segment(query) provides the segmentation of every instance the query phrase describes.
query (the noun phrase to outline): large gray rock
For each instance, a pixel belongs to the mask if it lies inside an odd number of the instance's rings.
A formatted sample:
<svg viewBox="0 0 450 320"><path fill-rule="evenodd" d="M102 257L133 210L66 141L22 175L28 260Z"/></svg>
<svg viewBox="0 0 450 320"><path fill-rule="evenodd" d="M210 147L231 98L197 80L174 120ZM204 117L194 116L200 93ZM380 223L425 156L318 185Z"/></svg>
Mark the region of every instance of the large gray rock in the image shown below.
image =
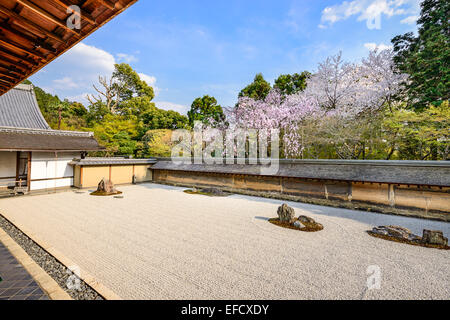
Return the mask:
<svg viewBox="0 0 450 320"><path fill-rule="evenodd" d="M448 246L448 238L445 238L442 231L438 231L424 230L423 234L422 243L426 244L437 245Z"/></svg>
<svg viewBox="0 0 450 320"><path fill-rule="evenodd" d="M108 194L112 194L117 193L117 190L116 190L112 181L108 180L102 179L98 186L97 192L105 193Z"/></svg>
<svg viewBox="0 0 450 320"><path fill-rule="evenodd" d="M283 204L282 206L278 208L278 214L280 222L292 224L295 220L295 210L287 205L288 204Z"/></svg>
<svg viewBox="0 0 450 320"><path fill-rule="evenodd" d="M399 239L399 240L414 241L420 241L420 237L414 234L409 230L405 228L398 226L380 226L382 227L377 227L372 230L372 233L384 236L387 236Z"/></svg>

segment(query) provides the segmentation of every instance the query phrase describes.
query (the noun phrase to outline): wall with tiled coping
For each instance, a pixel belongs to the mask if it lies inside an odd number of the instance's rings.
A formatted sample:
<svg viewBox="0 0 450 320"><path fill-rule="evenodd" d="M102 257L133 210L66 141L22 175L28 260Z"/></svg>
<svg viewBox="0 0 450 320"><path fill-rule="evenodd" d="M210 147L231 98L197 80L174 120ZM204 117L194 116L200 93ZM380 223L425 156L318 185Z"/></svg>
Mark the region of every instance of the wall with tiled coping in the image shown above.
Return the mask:
<svg viewBox="0 0 450 320"><path fill-rule="evenodd" d="M208 165L184 163L178 165L168 159L158 159L157 163L151 167L153 182L190 187L216 187L235 192L282 199L295 200L328 205L365 209L389 213L450 221L450 162L390 161L284 160L280 161L278 175L261 175L261 165Z"/></svg>

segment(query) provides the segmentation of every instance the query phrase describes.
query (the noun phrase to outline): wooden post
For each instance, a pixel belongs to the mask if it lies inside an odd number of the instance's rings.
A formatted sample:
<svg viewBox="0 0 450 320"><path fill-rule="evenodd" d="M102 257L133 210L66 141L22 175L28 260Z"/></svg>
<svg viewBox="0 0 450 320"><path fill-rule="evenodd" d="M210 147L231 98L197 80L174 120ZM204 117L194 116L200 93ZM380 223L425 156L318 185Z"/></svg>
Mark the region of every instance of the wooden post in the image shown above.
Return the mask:
<svg viewBox="0 0 450 320"><path fill-rule="evenodd" d="M83 189L83 166L80 166L80 189Z"/></svg>
<svg viewBox="0 0 450 320"><path fill-rule="evenodd" d="M19 181L20 167L20 153L19 150L16 154L16 171L15 186L17 186L17 181Z"/></svg>
<svg viewBox="0 0 450 320"><path fill-rule="evenodd" d="M32 156L32 152L29 152L28 155L28 165L27 182L28 192L32 191L31 190L31 172Z"/></svg>

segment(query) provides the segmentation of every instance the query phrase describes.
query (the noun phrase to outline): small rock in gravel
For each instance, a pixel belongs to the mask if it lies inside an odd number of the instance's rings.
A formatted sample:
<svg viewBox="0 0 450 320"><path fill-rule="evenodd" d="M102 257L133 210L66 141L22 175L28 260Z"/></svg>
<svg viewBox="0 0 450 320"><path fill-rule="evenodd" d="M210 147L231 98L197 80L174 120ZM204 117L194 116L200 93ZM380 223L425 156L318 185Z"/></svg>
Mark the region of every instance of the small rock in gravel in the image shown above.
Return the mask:
<svg viewBox="0 0 450 320"><path fill-rule="evenodd" d="M294 224L294 228L295 227L300 229L304 227L300 221L295 221L297 222L294 222L293 226Z"/></svg>
<svg viewBox="0 0 450 320"><path fill-rule="evenodd" d="M422 243L427 244L437 245L448 246L448 238L445 238L442 231L438 231L424 230L423 234Z"/></svg>
<svg viewBox="0 0 450 320"><path fill-rule="evenodd" d="M323 229L323 225L322 225L319 223L318 223L313 219L309 217L301 215L298 219L305 227L312 229Z"/></svg>

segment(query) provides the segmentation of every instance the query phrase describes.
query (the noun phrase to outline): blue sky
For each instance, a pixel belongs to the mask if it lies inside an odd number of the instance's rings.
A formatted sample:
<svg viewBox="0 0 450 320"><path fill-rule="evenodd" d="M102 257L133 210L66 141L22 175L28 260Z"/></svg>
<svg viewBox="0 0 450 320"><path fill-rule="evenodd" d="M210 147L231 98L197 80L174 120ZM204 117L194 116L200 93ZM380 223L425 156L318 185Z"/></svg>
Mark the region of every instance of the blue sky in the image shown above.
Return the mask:
<svg viewBox="0 0 450 320"><path fill-rule="evenodd" d="M258 72L262 72L267 80L271 82L281 74L315 70L318 62L341 51L346 59L355 61L368 54L369 50L377 46L385 47L390 45L390 39L399 34L416 30L415 22L420 10L420 0L290 0L226 0L209 1L203 0L167 0L163 1L141 0L81 43L30 78L34 84L61 97L86 103L85 94L93 93L92 84L96 83L98 75L110 76L115 62L128 62L156 89L155 103L160 107L186 113L193 100L206 94L215 96L222 106L231 106L235 104L238 92L249 83Z"/></svg>

